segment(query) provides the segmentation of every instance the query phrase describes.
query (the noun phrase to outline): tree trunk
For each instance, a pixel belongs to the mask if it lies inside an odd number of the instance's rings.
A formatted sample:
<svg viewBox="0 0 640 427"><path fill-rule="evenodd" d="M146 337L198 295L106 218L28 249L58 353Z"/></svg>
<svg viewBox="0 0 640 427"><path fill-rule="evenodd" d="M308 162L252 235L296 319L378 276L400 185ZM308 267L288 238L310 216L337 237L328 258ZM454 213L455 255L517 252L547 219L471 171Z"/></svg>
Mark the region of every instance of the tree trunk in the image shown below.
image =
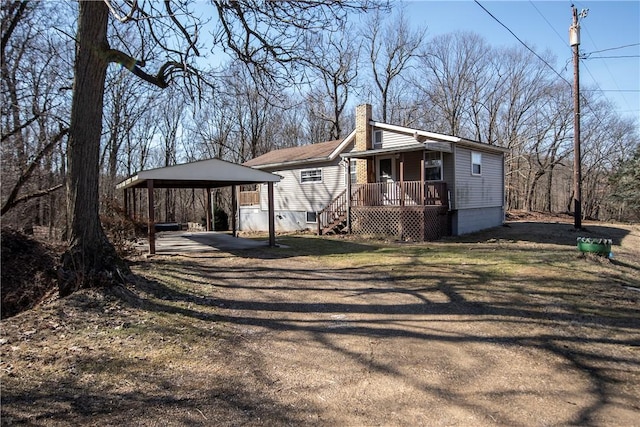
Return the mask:
<svg viewBox="0 0 640 427"><path fill-rule="evenodd" d="M115 279L122 280L122 274L129 272L123 261L119 259L113 246L108 240L101 226L99 215L99 193L98 189L100 142L102 127L103 97L108 60L106 54L109 46L106 37L109 12L105 2L80 1L71 116L67 154L68 164L67 195L68 225L68 239L69 247L62 258L62 266L59 271L59 290L61 296L66 296L81 288L96 286L105 286L113 284Z"/></svg>
<svg viewBox="0 0 640 427"><path fill-rule="evenodd" d="M547 191L545 196L546 196L545 210L550 213L552 212L552 208L553 180L554 164L552 163L549 168L549 170L547 176Z"/></svg>

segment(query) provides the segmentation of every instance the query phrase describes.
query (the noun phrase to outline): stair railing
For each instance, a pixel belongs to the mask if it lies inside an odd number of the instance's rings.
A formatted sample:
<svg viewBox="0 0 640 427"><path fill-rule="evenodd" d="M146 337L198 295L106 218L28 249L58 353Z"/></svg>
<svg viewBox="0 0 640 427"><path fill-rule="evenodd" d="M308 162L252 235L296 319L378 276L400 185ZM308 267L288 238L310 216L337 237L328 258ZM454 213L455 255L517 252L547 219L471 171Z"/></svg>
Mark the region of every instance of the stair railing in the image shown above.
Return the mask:
<svg viewBox="0 0 640 427"><path fill-rule="evenodd" d="M322 231L327 227L332 224L338 219L345 218L347 214L348 202L347 190L345 189L335 198L330 202L328 206L316 213L318 231L318 235L322 235Z"/></svg>

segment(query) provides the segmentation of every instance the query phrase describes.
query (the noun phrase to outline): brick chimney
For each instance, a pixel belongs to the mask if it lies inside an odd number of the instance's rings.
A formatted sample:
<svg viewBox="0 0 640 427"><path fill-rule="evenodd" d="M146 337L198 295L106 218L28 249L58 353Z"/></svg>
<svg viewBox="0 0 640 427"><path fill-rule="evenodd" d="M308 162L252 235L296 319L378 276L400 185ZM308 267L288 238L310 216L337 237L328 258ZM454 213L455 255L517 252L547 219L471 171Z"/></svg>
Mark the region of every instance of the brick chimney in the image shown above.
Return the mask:
<svg viewBox="0 0 640 427"><path fill-rule="evenodd" d="M361 104L356 107L356 131L354 151L364 151L372 148L372 144L371 128L369 125L369 121L371 120L372 108L371 104Z"/></svg>
<svg viewBox="0 0 640 427"><path fill-rule="evenodd" d="M356 107L356 133L355 138L354 151L365 151L372 148L372 140L371 127L369 124L372 114L372 108L371 104L361 104ZM368 176L372 174L373 170L373 163L370 159L364 160L356 160L356 179L357 183L365 183L370 182Z"/></svg>

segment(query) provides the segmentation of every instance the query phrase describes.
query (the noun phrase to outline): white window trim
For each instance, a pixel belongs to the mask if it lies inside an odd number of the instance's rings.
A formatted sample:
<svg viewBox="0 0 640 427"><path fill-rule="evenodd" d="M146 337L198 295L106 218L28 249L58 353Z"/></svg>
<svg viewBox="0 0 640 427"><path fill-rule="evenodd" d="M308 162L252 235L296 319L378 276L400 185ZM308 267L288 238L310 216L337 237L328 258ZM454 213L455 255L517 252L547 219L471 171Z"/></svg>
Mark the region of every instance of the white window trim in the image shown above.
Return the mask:
<svg viewBox="0 0 640 427"><path fill-rule="evenodd" d="M357 181L357 161L353 159L351 159L346 161L350 162L350 166L345 166L345 180L344 185L347 186L349 182L352 178L353 177L354 179L351 184L355 184ZM350 174L349 172L350 169Z"/></svg>
<svg viewBox="0 0 640 427"><path fill-rule="evenodd" d="M316 168L312 169L305 169L300 171L300 181L301 185L310 184L321 182L323 181L323 173L322 168ZM320 179L306 180L306 182L303 178L303 174L306 172L317 172L315 171L319 171L319 175Z"/></svg>
<svg viewBox="0 0 640 427"><path fill-rule="evenodd" d="M472 151L471 154L471 175L474 176L481 176L482 174L482 153L474 151ZM480 167L480 173L475 173L474 170L474 165L479 165ZM474 154L479 156L480 158L480 162L474 162Z"/></svg>
<svg viewBox="0 0 640 427"><path fill-rule="evenodd" d="M317 224L318 220L317 216L317 212L310 211L306 211L305 214L306 223L311 224ZM309 221L308 213L313 213L315 218L315 221Z"/></svg>
<svg viewBox="0 0 640 427"><path fill-rule="evenodd" d="M381 130L374 130L372 137L373 140L372 143L373 148L381 148L383 144L383 131ZM380 135L380 141L378 142L376 142L376 136L379 135Z"/></svg>

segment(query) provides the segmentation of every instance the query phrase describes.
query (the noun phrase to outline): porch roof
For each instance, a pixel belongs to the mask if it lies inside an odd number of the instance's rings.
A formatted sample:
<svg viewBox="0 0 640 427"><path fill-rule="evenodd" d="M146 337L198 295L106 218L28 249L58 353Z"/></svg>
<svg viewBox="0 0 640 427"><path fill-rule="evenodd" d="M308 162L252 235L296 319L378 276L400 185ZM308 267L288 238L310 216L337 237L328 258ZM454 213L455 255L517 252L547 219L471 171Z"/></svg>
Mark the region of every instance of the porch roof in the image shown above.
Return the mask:
<svg viewBox="0 0 640 427"><path fill-rule="evenodd" d="M414 143L416 144L404 145L400 147L395 147L378 149L374 149L363 151L355 151L341 154L341 158L358 158L360 159L382 155L425 150L430 148L428 143ZM437 147L433 147L438 151L445 151L450 152L451 150L450 145L446 143L437 142ZM443 146L448 146L448 150L447 148Z"/></svg>
<svg viewBox="0 0 640 427"><path fill-rule="evenodd" d="M121 189L147 187L147 181L152 180L155 188L212 188L259 183L278 182L282 178L278 175L214 158L188 163L142 171L131 177L117 184L116 188Z"/></svg>

